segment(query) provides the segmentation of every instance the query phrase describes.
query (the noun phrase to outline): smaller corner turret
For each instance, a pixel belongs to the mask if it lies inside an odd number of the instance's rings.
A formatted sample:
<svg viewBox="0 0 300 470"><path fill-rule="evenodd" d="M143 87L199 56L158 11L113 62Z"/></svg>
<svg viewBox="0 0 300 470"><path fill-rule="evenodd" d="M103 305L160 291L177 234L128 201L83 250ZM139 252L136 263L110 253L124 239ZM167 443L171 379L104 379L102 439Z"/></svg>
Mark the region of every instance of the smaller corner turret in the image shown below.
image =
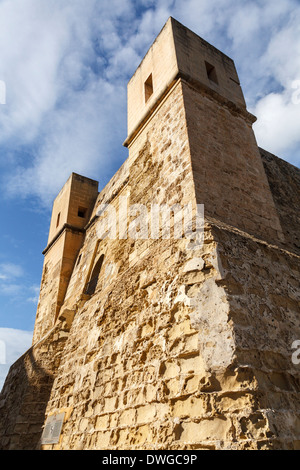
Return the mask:
<svg viewBox="0 0 300 470"><path fill-rule="evenodd" d="M54 201L47 246L43 252L45 257L40 292L40 296L38 305L34 332L33 343L42 338L54 325L63 302L76 259L78 253L82 245L86 226L90 218L98 193L98 182L89 178L84 177L73 172Z"/></svg>

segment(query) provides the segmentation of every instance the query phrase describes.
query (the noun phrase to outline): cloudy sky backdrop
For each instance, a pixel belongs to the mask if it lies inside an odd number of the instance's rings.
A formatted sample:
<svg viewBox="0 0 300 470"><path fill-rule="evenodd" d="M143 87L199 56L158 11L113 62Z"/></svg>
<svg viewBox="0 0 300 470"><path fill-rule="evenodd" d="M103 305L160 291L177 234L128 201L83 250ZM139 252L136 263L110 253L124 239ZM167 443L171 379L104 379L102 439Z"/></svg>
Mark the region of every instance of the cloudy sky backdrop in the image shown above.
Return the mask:
<svg viewBox="0 0 300 470"><path fill-rule="evenodd" d="M170 15L234 59L244 92L248 108L259 119L254 127L258 144L295 165L300 167L300 0L60 0L0 0L0 103L4 84L6 88L6 104L0 104L0 174L1 194L0 271L0 342L6 342L6 365L0 365L0 387L9 365L30 346L43 260L41 252L46 247L52 200L73 171L100 181L100 188L104 186L126 158L128 151L121 146L126 137L126 85L142 58Z"/></svg>

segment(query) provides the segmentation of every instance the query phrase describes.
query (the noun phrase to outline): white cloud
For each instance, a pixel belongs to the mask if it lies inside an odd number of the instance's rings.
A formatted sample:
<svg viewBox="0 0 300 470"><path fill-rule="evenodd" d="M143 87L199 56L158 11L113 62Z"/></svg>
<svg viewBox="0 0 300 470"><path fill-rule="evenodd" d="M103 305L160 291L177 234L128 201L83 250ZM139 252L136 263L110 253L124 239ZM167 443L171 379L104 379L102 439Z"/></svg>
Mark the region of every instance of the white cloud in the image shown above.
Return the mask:
<svg viewBox="0 0 300 470"><path fill-rule="evenodd" d="M254 127L259 144L268 150L274 153L280 154L284 157L287 152L291 155L294 150L295 154L289 158L294 163L300 165L300 104L297 98L298 94L295 88L299 83L300 77L300 9L294 11L289 20L276 35L273 36L264 55L261 57L260 62L262 69L277 82L281 89L279 92L271 92L259 99L252 111L257 116L258 120Z"/></svg>
<svg viewBox="0 0 300 470"><path fill-rule="evenodd" d="M112 86L104 80L99 80L89 84L88 88L83 92L74 93L63 108L58 110L47 118L48 132L41 144L39 154L35 156L32 166L25 168L19 167L11 177L9 181L10 190L14 194L19 193L25 196L33 194L38 196L45 204L49 204L53 196L64 183L72 171L92 177L99 171L105 176L110 170L114 163L113 150L117 151L115 138L118 142L125 138L125 125L121 125L118 114L111 114L111 106L120 111L120 102L124 104L123 91L119 86ZM117 156L119 157L122 151L118 151ZM120 130L124 131L122 136ZM115 128L115 132L110 131Z"/></svg>
<svg viewBox="0 0 300 470"><path fill-rule="evenodd" d="M32 296L27 298L26 301L34 304L37 305L39 299L40 287L41 286L34 285L29 288L29 292L30 290L32 292Z"/></svg>
<svg viewBox="0 0 300 470"><path fill-rule="evenodd" d="M9 279L23 276L24 272L22 267L19 265L12 263L1 263L0 266L0 279Z"/></svg>
<svg viewBox="0 0 300 470"><path fill-rule="evenodd" d="M280 94L270 93L259 101L254 109L254 113L258 119L254 127L258 143L269 151L279 155L283 155L287 152L293 151L300 143L300 104L297 105L292 102L291 93L287 90ZM298 157L295 155L294 163L300 165L299 152Z"/></svg>
<svg viewBox="0 0 300 470"><path fill-rule="evenodd" d="M111 15L115 21L128 9L128 3L115 1L99 3L95 0L84 3L67 0L63 3L53 0L41 8L39 0L16 0L0 3L0 55L3 51L0 77L4 77L7 87L7 104L0 119L0 141L3 146L10 144L12 151L20 145L31 146L31 158L28 162L22 158L16 161L12 172L8 176L6 188L9 195L37 195L47 205L73 171L92 177L97 173L105 181L113 174L112 169L124 154L121 144L126 139L126 90L124 86L120 87L120 70L123 70L123 77L134 69L139 59L133 49L123 44L120 35L112 28ZM106 32L106 22L115 40L97 54L96 50ZM16 42L10 40L12 30L18 30ZM107 61L106 73L100 67ZM100 21L95 26L95 17Z"/></svg>
<svg viewBox="0 0 300 470"><path fill-rule="evenodd" d="M1 290L1 294L7 296L14 298L20 294L23 291L24 287L23 285L15 283L10 282L6 282L6 283L0 285Z"/></svg>
<svg viewBox="0 0 300 470"><path fill-rule="evenodd" d="M28 331L19 330L10 328L0 328L0 390L1 390L10 367L17 359L31 347L33 333Z"/></svg>
<svg viewBox="0 0 300 470"><path fill-rule="evenodd" d="M50 108L54 106L60 84L57 77L58 64L61 57L61 53L67 46L67 38L64 26L64 15L57 15L57 11L51 9L51 2L44 3L42 8L40 3L33 0L15 0L2 2L0 6L0 54L2 59L0 69L1 78L6 81L7 93L7 105L2 107L1 132L1 142L8 138L21 134L19 138L24 141L31 141L37 134L42 116ZM12 35L12 30L18 33Z"/></svg>
<svg viewBox="0 0 300 470"><path fill-rule="evenodd" d="M21 266L13 263L0 263L0 286L1 294L4 295L14 297L18 296L24 289L24 285L20 280L24 275L24 271Z"/></svg>

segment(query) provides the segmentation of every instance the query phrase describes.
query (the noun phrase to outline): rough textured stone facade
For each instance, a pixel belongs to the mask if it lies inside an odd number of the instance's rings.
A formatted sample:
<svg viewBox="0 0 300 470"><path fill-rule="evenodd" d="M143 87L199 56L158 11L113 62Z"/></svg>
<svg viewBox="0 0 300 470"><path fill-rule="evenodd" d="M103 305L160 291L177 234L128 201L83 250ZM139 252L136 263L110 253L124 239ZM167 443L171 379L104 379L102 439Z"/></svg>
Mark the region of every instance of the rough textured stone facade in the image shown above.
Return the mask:
<svg viewBox="0 0 300 470"><path fill-rule="evenodd" d="M233 61L170 18L128 85L128 139L129 157L107 186L98 194L96 182L73 174L55 202L44 266L33 347L12 366L0 397L0 444L2 449L197 449L300 449L300 366L292 363L292 343L300 338L300 248L299 244L300 170L257 147L251 125L256 119L247 112ZM126 197L128 206L158 204L205 204L204 242L198 245L185 238L99 239L99 206L110 203L122 217L124 209L120 201ZM65 416L59 443L41 446L40 438L47 417L64 412ZM95 292L89 295L90 281L99 262L101 267ZM152 93L145 103L144 84L153 84Z"/></svg>

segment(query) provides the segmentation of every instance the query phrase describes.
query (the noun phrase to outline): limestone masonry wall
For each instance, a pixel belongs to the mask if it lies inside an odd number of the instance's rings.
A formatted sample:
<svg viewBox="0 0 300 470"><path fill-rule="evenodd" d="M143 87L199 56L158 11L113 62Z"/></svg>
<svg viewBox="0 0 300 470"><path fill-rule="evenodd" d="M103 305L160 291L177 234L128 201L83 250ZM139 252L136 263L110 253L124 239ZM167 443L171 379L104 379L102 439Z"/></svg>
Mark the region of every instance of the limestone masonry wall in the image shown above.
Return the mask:
<svg viewBox="0 0 300 470"><path fill-rule="evenodd" d="M300 229L299 231L300 221L299 211L300 203L300 169L296 167L262 149L259 149L261 154L262 160L276 207L277 212L280 219L282 229L284 234L285 246L290 251L300 254Z"/></svg>
<svg viewBox="0 0 300 470"><path fill-rule="evenodd" d="M296 255L240 233L234 233L229 229L218 227L215 235L219 248L220 262L224 271L224 278L219 285L225 288L230 306L229 321L234 328L236 362L243 373L248 375L248 386L250 390L255 390L257 409L255 413L240 420L242 432L239 437L243 439L270 439L269 447L291 449L300 447L300 411L299 407L300 373L299 365L292 364L292 343L300 337L300 319L299 315L300 297L299 283L300 275L300 256Z"/></svg>

